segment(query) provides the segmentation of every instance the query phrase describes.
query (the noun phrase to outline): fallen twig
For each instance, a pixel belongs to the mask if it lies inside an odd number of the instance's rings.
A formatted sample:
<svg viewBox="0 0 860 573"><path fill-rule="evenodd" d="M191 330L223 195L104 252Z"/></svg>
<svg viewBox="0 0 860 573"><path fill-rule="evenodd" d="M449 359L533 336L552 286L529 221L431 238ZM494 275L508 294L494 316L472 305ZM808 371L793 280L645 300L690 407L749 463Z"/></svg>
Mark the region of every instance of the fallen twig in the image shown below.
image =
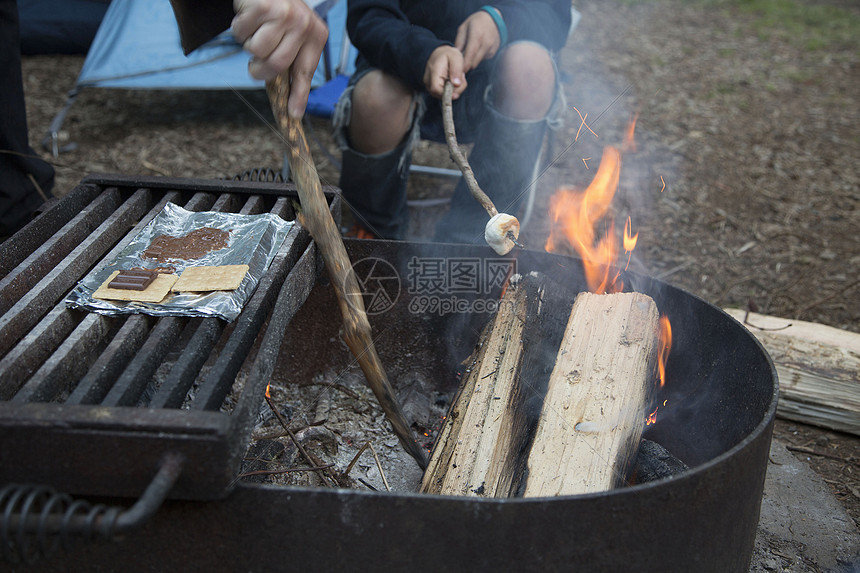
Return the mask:
<svg viewBox="0 0 860 573"><path fill-rule="evenodd" d="M311 466L319 467L325 465L320 463L319 459L309 453L298 440L281 414L277 410L272 402L271 398L268 394L268 388L267 393L264 397L270 408L294 444ZM331 487L326 478L326 473L321 469L317 469L316 472L318 476L327 487Z"/></svg>
<svg viewBox="0 0 860 573"><path fill-rule="evenodd" d="M377 453L370 442L366 442L359 450L354 457L343 473L344 477L348 475L361 455L366 449L370 449L370 450L379 470L383 483L387 491L391 491L383 468ZM363 480L359 479L360 483L365 483Z"/></svg>
<svg viewBox="0 0 860 573"><path fill-rule="evenodd" d="M306 468L288 468L276 470L259 470L251 471L239 474L240 478L258 475L275 475L289 473L294 473L312 471L322 471L331 468L335 464L325 464L325 465Z"/></svg>
<svg viewBox="0 0 860 573"><path fill-rule="evenodd" d="M798 446L787 445L785 449L791 451L833 459L860 466L860 463L853 457L846 457L819 451L809 448Z"/></svg>

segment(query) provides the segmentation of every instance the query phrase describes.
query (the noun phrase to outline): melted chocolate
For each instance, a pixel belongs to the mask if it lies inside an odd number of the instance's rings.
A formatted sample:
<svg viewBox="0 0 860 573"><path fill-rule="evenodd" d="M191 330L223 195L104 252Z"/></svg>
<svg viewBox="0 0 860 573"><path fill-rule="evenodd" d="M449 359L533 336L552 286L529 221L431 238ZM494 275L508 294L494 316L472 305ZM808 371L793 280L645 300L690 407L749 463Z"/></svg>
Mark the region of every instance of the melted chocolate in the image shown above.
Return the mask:
<svg viewBox="0 0 860 573"><path fill-rule="evenodd" d="M162 262L166 262L172 259L190 260L199 258L210 252L224 248L228 245L229 232L210 227L205 227L194 230L185 235L178 237L167 235L156 236L143 254L144 258L152 259Z"/></svg>

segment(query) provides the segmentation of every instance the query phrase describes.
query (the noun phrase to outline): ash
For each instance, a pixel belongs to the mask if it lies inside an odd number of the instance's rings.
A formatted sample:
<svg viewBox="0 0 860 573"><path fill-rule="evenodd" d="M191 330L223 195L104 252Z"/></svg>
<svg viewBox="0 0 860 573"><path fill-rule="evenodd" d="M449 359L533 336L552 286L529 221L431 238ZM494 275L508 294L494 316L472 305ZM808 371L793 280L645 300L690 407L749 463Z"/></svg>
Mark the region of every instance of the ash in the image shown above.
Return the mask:
<svg viewBox="0 0 860 573"><path fill-rule="evenodd" d="M316 375L309 383L292 384L274 383L270 386L271 402L303 448L323 465L333 465L326 471L329 484L336 481L339 486L367 490L387 491L381 470L392 492L418 492L423 472L412 457L404 451L372 392L366 384L360 369L356 366L344 373L331 371ZM319 472L315 471L278 419L267 402L263 402L257 424L243 463L240 479L260 483L295 486L325 487ZM450 396L432 390L432 384L419 374L414 374L398 383L398 399L407 418L411 422L415 438L428 452L447 412ZM365 445L370 444L380 460L377 464L370 448ZM357 459L347 475L347 470L358 454Z"/></svg>

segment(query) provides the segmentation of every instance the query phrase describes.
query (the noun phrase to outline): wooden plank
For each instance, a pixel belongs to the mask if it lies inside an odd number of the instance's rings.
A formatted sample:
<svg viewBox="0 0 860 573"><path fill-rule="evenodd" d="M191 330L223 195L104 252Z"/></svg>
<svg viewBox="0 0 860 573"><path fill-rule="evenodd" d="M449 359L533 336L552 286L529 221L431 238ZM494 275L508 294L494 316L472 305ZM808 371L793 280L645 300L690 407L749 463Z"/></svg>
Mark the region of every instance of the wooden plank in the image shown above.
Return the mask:
<svg viewBox="0 0 860 573"><path fill-rule="evenodd" d="M742 323L761 343L770 355L776 367L779 379L780 391L777 413L779 417L834 430L860 435L860 334L820 324L759 314L737 309L726 309L726 312Z"/></svg>
<svg viewBox="0 0 860 573"><path fill-rule="evenodd" d="M658 346L659 318L656 305L649 296L639 293L594 294L582 292L575 301L550 380L542 412L528 459L528 473L524 497L570 495L607 490L624 484L638 450L651 392L654 387Z"/></svg>

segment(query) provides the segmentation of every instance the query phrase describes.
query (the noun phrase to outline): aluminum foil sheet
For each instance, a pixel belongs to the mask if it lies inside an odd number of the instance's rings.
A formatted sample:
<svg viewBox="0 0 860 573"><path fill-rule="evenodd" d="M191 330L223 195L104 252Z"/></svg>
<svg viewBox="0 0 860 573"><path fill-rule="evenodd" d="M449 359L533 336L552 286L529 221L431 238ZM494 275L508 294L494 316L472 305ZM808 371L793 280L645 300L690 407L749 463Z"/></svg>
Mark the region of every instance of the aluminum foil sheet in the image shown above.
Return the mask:
<svg viewBox="0 0 860 573"><path fill-rule="evenodd" d="M188 316L219 317L228 321L234 320L250 298L293 224L273 214L245 215L219 212L191 212L169 202L163 210L146 225L115 258L103 267L94 269L76 285L65 300L67 306L108 315L143 313L156 316ZM159 303L112 301L92 298L94 293L110 276L113 271L136 268L152 269L169 266L179 275L189 266L216 266L249 264L249 270L238 288L232 291L216 291L201 293L170 293ZM145 251L156 237L163 235L180 237L205 226L230 232L227 247L211 251L201 257L190 260L172 258L165 262L143 257Z"/></svg>

